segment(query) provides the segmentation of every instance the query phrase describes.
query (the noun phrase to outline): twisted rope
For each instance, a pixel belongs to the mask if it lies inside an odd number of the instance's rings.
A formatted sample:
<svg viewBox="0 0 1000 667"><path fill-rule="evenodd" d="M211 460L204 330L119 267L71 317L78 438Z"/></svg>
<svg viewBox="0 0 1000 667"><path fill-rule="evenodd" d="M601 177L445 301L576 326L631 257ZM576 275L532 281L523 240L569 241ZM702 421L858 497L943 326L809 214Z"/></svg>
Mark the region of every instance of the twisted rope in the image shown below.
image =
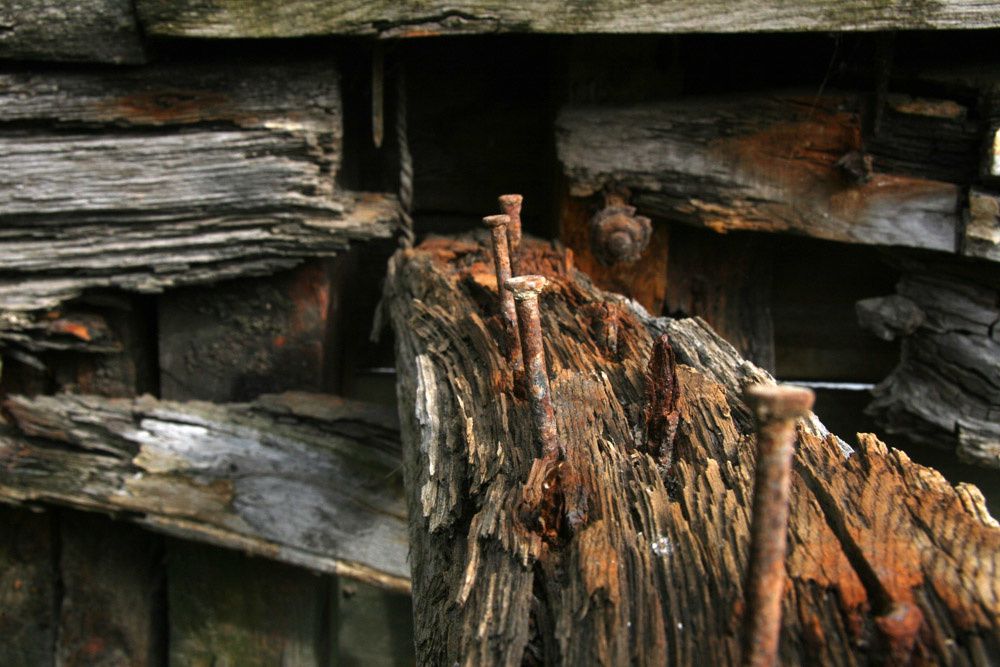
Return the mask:
<svg viewBox="0 0 1000 667"><path fill-rule="evenodd" d="M414 221L412 216L413 196L413 163L408 141L407 112L407 98L404 71L401 63L396 77L397 89L397 107L395 131L397 136L400 166L399 177L398 196L401 209L401 234L399 242L401 248L412 248L415 240Z"/></svg>

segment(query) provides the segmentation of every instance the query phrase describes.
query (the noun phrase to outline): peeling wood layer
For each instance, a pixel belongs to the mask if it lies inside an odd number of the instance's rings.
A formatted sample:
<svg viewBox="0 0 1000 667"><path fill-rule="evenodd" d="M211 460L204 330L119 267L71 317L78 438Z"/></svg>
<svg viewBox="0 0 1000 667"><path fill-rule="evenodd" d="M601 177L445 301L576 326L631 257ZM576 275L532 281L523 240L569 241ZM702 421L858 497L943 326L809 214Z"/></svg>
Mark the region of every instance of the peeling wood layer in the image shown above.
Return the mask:
<svg viewBox="0 0 1000 667"><path fill-rule="evenodd" d="M960 220L960 192L959 183L897 173L873 172L865 164L859 101L856 97L778 94L766 97L689 98L675 102L625 107L572 107L562 110L557 121L558 154L574 197L592 197L605 188L628 187L641 213L725 232L738 230L795 233L833 241L919 248L955 253Z"/></svg>
<svg viewBox="0 0 1000 667"><path fill-rule="evenodd" d="M417 656L420 664L737 664L755 451L750 413L741 398L744 383L772 381L698 320L652 319L634 303L595 289L561 250L526 240L522 270L546 275L555 285L541 296L541 314L558 430L568 455L555 467L543 460L531 426L529 405L519 394L504 351L489 253L483 241L431 239L415 250L398 253L391 264L386 297L395 330L405 475L409 504ZM875 662L973 663L1000 649L1000 532L976 487L949 485L942 477L866 434L850 449L812 417L799 423L789 538L789 585L784 599L781 664L851 664ZM647 367L677 373L670 390L648 386ZM650 362L654 341L665 333L674 356ZM594 321L615 311L615 345ZM668 470L657 460L667 440L673 447Z"/></svg>
<svg viewBox="0 0 1000 667"><path fill-rule="evenodd" d="M68 395L35 398L13 397L4 404L14 423L0 434L0 502L19 504L50 503L87 510L115 513L146 527L180 537L236 549L322 572L335 573L404 592L409 586L403 500L398 471L398 439L393 417L380 408L322 394L289 393L263 396L253 403L224 405L159 401L147 396L132 400Z"/></svg>
<svg viewBox="0 0 1000 667"><path fill-rule="evenodd" d="M136 5L143 25L150 34L195 37L283 37L325 34L357 34L387 37L418 37L453 34L513 32L584 33L654 33L873 30L914 29L976 29L1000 26L1000 7L997 3L962 0L934 3L902 3L885 0L853 0L846 2L815 0L790 4L772 0L750 3L719 1L692 3L679 0L657 0L641 3L609 0L587 3L586 7L564 0L522 3L493 0L466 0L459 2L375 2L360 3L314 0L266 0L249 3L244 0L137 0Z"/></svg>

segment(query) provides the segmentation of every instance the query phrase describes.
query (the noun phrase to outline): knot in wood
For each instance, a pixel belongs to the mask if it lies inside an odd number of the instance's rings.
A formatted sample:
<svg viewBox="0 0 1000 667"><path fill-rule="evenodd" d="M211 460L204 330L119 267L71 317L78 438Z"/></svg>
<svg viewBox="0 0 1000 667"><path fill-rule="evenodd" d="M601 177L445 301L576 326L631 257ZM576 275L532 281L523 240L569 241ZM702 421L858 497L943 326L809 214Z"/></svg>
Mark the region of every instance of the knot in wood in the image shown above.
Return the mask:
<svg viewBox="0 0 1000 667"><path fill-rule="evenodd" d="M609 266L620 263L631 263L637 261L648 246L652 232L652 226L649 218L635 215L636 208L629 205L608 205L596 214L590 221L590 240L593 253L602 264Z"/></svg>

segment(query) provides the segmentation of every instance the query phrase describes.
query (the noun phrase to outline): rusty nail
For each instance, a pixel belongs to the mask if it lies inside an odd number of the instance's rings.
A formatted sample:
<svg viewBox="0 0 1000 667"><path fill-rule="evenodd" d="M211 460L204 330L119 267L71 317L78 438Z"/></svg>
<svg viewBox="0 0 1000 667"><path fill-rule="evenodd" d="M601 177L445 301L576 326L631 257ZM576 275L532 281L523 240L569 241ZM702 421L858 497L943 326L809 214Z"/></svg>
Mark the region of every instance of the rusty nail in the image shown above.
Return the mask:
<svg viewBox="0 0 1000 667"><path fill-rule="evenodd" d="M511 278L505 282L506 289L510 291L515 299L519 329L533 418L545 457L554 459L558 457L560 450L558 443L549 386L540 321L538 296L548 282L545 277L537 275L529 275Z"/></svg>
<svg viewBox="0 0 1000 667"><path fill-rule="evenodd" d="M507 229L507 233L510 250L511 262L513 275L519 275L520 265L521 221L520 215L523 199L522 195L516 194L506 194L498 197L499 204L502 212L510 217L510 223Z"/></svg>
<svg viewBox="0 0 1000 667"><path fill-rule="evenodd" d="M787 385L757 385L747 388L745 395L748 405L755 411L756 423L757 459L754 490L748 577L745 592L747 613L743 646L743 665L762 667L776 665L781 625L781 609L786 577L785 561L792 465L796 438L796 419L807 415L813 404L815 394L809 389Z"/></svg>
<svg viewBox="0 0 1000 667"><path fill-rule="evenodd" d="M503 287L511 276L511 270L508 243L508 234L510 219L508 215L494 215L483 218L483 224L490 228L491 234L499 302L505 328L508 333L513 366L515 371L523 370L521 351L518 332L517 315L513 294Z"/></svg>

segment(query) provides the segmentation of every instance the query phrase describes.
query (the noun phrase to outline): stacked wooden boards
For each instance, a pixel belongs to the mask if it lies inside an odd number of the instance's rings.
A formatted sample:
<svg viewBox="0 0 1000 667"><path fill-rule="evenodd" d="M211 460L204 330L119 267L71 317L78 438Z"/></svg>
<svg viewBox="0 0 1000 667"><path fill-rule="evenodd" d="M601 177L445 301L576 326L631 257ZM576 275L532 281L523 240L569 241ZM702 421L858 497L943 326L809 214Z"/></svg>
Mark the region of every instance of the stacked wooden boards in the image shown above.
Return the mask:
<svg viewBox="0 0 1000 667"><path fill-rule="evenodd" d="M871 410L887 430L958 451L961 458L994 468L1000 467L1000 440L995 426L1000 404L1000 377L995 362L1000 355L998 269L1000 229L998 180L993 172L998 80L987 71L971 77L955 72L906 74L913 79L952 93L954 98L926 98L903 94L790 92L681 98L676 101L636 105L566 106L557 119L558 154L569 189L563 208L561 236L578 255L581 266L606 287L619 288L623 276L637 276L629 293L653 310L682 308L698 301L664 271L669 247L665 222L686 224L720 233L788 233L847 244L871 245L887 251L903 276L897 296L928 315L881 338L903 337L903 362L879 388ZM761 364L773 359L768 292L771 288L767 258L750 249L750 241L719 242L715 273L700 291L723 295L689 314L701 314ZM632 266L602 266L588 248L588 222L607 191L625 191L639 212L660 221L647 255ZM741 302L731 297L737 293L752 297ZM675 252L684 265L684 249Z"/></svg>

